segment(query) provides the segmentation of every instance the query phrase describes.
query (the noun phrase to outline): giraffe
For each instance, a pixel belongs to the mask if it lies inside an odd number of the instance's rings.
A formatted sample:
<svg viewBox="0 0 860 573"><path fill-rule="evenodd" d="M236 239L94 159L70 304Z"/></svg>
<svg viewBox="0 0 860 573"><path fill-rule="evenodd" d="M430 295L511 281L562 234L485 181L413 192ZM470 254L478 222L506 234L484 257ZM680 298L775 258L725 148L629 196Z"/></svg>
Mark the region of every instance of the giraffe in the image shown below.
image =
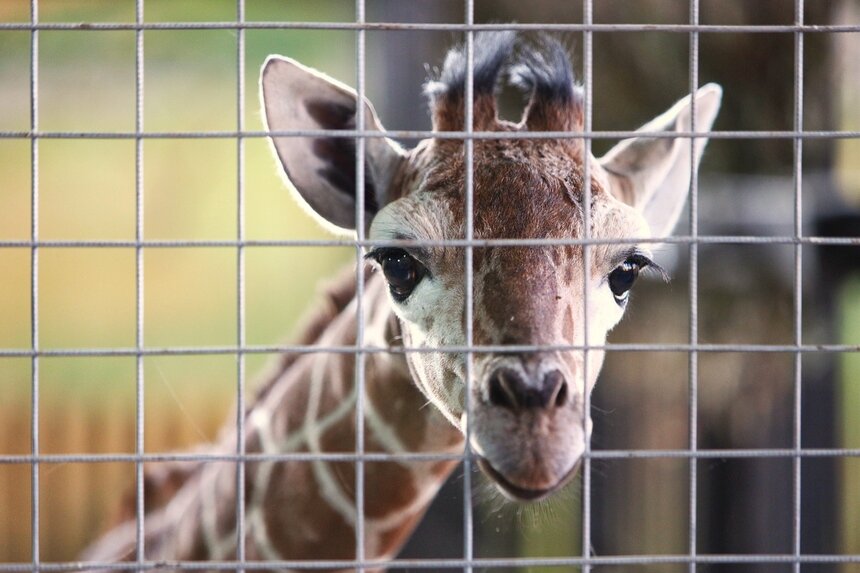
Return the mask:
<svg viewBox="0 0 860 573"><path fill-rule="evenodd" d="M366 138L364 202L368 268L363 273L363 314L357 311L355 268L336 280L302 333L299 343L327 347L356 345L359 315L364 318L364 346L382 351L364 354L364 451L372 453L463 453L467 400L470 446L482 471L504 496L520 502L544 499L574 477L593 426L584 400L595 384L605 352L592 348L587 378L583 373L584 345L601 346L628 306L630 290L641 272L661 269L653 262L649 238L669 235L679 217L707 139L655 137L652 132L691 132L691 96L684 98L600 158L590 156L590 237L596 239L585 270L582 243L557 241L545 246L487 244L473 249L473 342L480 346L539 346L548 350L474 352L471 380L467 383L466 355L439 349L465 346L465 260L463 246L443 243L466 237L465 141L443 136L444 132L463 131L467 68L465 47L450 49L438 77L426 84L435 136L408 150L388 138L370 101L360 101L353 89L290 58L270 55L261 69L261 102L267 131L355 129L359 112L372 136ZM583 237L585 147L583 140L584 101L564 47L553 37L523 38L507 31L474 34L473 130L501 135L473 141L474 239L566 239ZM355 559L357 521L364 522L364 558L373 561L394 557L457 462L449 458L364 461L364 516L356 515L355 464L351 461L246 461L244 555L249 560ZM234 453L240 438L248 454L355 452L356 440L356 359L353 354L320 352L285 356L271 369L245 414L244 435L228 424L218 441L200 451ZM166 464L148 470L145 481L145 559L154 561L235 559L237 550L236 465L231 460ZM298 201L323 224L338 233L356 233L356 144L350 137L286 137L276 133L270 139L278 167ZM123 519L85 552L85 560L136 560L133 502ZM498 118L495 94L504 76L529 97L519 123ZM709 83L695 92L696 131L709 131L721 104L721 87ZM509 137L521 131L561 131L572 137L538 139Z"/></svg>

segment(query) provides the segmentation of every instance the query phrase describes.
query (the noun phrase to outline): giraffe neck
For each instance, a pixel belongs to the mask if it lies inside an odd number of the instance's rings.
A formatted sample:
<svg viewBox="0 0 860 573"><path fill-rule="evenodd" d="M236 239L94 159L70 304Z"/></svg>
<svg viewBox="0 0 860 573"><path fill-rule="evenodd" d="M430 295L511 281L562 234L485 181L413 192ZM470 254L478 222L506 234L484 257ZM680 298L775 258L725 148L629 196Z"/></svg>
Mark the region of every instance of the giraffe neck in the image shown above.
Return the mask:
<svg viewBox="0 0 860 573"><path fill-rule="evenodd" d="M356 515L356 464L352 461L248 461L245 471L245 550L248 560L355 559L357 525L363 522L365 538L364 553L367 559L392 557L404 542L456 463L452 461L398 461L364 462L364 516ZM283 360L280 367L272 372L246 416L244 443L247 454L356 453L356 356L352 353L311 353ZM230 462L210 462L196 466L175 494L162 508L146 515L147 559L230 559L236 557L236 465ZM365 353L364 358L364 451L370 453L456 453L462 450L463 436L430 405L412 382L403 353ZM357 340L356 300L342 295L349 291L341 285L332 290L325 328L316 320L303 340L324 347L353 345ZM385 347L399 345L399 328L386 297L384 282L378 274L366 280L364 346ZM88 554L90 559L134 558L133 522L127 522L104 537ZM226 428L215 452L236 451L236 427ZM132 538L121 544L123 527ZM354 273L342 279L354 282Z"/></svg>

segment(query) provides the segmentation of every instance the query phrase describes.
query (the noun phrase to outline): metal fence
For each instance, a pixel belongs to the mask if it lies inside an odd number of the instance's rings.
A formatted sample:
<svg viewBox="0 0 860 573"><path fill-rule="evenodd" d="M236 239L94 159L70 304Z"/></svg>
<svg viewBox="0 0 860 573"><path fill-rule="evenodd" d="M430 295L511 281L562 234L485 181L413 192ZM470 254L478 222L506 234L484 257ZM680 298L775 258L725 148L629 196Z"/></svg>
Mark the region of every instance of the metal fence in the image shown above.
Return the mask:
<svg viewBox="0 0 860 573"><path fill-rule="evenodd" d="M810 140L860 138L860 131L804 131L804 39L811 34L860 33L860 25L805 25L803 0L795 0L793 25L700 25L700 1L690 0L688 24L601 24L593 22L594 0L584 0L581 24L475 24L475 0L464 0L462 24L367 22L364 0L356 0L353 22L247 22L244 0L237 0L234 20L206 22L145 22L145 0L136 0L134 23L41 22L38 0L30 0L30 22L0 22L0 33L27 32L30 37L29 130L0 132L2 140L27 140L30 145L30 239L0 241L0 249L28 249L30 254L30 347L0 349L0 358L28 358L32 364L30 446L28 454L0 455L0 464L30 467L32 562L0 563L0 571L77 570L80 562L44 562L40 557L40 469L47 464L133 462L136 476L137 563L87 563L89 569L151 570L163 565L147 560L144 550L144 463L163 461L236 461L238 484L244 483L245 462L263 459L349 461L356 462L356 514L364 516L364 465L366 461L448 459L452 456L424 454L366 455L362 423L358 423L355 454L258 455L245 453L246 356L285 353L348 353L356 355L356 387L364 388L363 360L369 352L424 352L418 348L394 350L365 347L362 314L363 283L356 274L359 317L356 344L339 346L251 345L246 338L246 259L249 249L273 247L353 248L357 267L361 268L364 248L377 244L364 236L365 140L379 134L366 131L361 113L355 130L276 132L249 130L246 124L246 32L250 30L341 30L354 32L356 39L355 84L360 99L366 92L366 35L368 31L442 31L463 36L469 69L472 65L474 33L483 30L541 30L582 36L585 106L584 140L588 159L593 140L631 137L633 132L592 130L594 33L658 31L689 37L689 92L699 88L699 41L706 33L787 34L794 37L794 110L791 130L695 132L695 99L692 131L655 137L788 140L793 144L794 233L774 236L700 234L698 176L694 167L690 192L689 234L638 241L675 244L689 251L689 341L682 343L610 343L600 346L538 346L494 347L473 345L472 250L487 246L542 245L583 245L587 267L590 248L610 241L586 237L566 240L475 240L473 236L473 141L488 138L569 138L568 132L484 133L472 131L472 74L467 75L465 130L442 133L413 130L391 130L388 136L407 139L438 137L465 140L466 237L443 244L463 248L465 255L466 345L439 350L467 354L467 379L472 377L472 353L494 351L583 350L588 368L589 351L628 352L682 352L688 357L688 448L673 450L586 450L583 460L581 496L582 554L551 558L483 558L475 557L472 476L468 434L462 460L464 554L458 559L396 559L383 565L418 569L522 567L575 567L586 571L608 565L686 564L690 571L709 564L784 564L799 572L806 564L860 563L860 555L806 553L801 545L801 497L806 485L801 482L801 462L806 459L860 457L860 448L802 448L802 363L809 354L859 352L856 344L808 343L803 340L803 267L806 250L813 246L859 246L860 240L849 236L818 236L803 233L803 145ZM356 240L249 240L246 231L246 141L273 135L352 138L356 141L357 235ZM40 34L44 31L133 31L136 39L134 129L126 132L44 131L39 122ZM45 140L128 140L134 142L135 240L44 240L40 234L40 144ZM43 249L134 249L135 343L127 347L45 348L39 337L40 300L39 267ZM699 248L704 245L784 245L793 247L793 341L788 344L701 343L699 339ZM689 461L687 552L682 554L592 555L592 460L670 458ZM225 30L235 33L236 89L235 129L207 131L150 131L144 129L144 35L150 31ZM235 140L235 181L236 235L234 240L148 240L144 235L144 149L150 140L209 139ZM40 365L45 357L129 357L135 359L135 447L132 453L43 454L40 439ZM779 353L794 357L792 447L709 451L699 447L699 356L716 352ZM782 554L702 554L697 547L698 514L697 461L729 458L782 458L792 460L792 551ZM155 356L215 356L235 357L237 367L235 383L237 451L231 455L148 453L144 441L144 358ZM144 343L145 252L152 250L215 247L232 249L235 254L235 345L152 347ZM245 560L245 488L237 487L237 561L170 564L172 568L217 570L375 568L382 564L365 559L363 519L357 520L355 561L261 563ZM590 166L585 160L585 233L590 215ZM358 398L356 420L363 420L363 400Z"/></svg>

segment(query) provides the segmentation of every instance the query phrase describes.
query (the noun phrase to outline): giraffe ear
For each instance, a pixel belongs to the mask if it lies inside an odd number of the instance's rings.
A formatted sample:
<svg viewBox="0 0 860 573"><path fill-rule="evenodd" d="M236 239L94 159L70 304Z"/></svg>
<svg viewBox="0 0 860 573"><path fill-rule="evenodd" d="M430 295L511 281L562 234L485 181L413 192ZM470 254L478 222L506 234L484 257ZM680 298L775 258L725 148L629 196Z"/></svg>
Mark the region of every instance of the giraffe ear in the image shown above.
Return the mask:
<svg viewBox="0 0 860 573"><path fill-rule="evenodd" d="M297 137L275 135L270 138L284 174L301 199L319 218L340 230L354 230L356 226L356 139L336 136ZM317 71L282 56L269 56L261 70L260 90L267 131L327 130L356 130L357 95L351 88ZM365 223L368 228L373 215L390 199L389 185L405 154L401 147L386 137L366 138L364 189ZM382 127L370 103L365 100L363 108L365 115L365 131L383 131Z"/></svg>
<svg viewBox="0 0 860 573"><path fill-rule="evenodd" d="M697 168L707 142L706 138L696 138L695 157L691 157L691 138L664 138L641 136L622 141L598 161L607 173L612 192L620 199L640 210L651 228L652 236L659 237L669 235L677 222L688 194L693 166ZM639 132L691 132L691 99L688 95L663 114L640 128ZM696 93L696 132L709 132L720 108L722 90L719 85L711 83L700 88Z"/></svg>

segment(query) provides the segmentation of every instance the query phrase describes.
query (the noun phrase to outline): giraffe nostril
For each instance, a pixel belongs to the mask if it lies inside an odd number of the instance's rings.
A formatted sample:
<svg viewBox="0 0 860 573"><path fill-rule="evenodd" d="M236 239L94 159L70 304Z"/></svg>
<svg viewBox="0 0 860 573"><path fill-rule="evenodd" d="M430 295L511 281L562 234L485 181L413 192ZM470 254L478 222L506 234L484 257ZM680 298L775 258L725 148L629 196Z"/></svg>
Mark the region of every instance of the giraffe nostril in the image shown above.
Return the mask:
<svg viewBox="0 0 860 573"><path fill-rule="evenodd" d="M567 385L563 374L558 370L553 370L545 375L541 389L541 394L544 404L548 406L553 405L557 407L564 405L567 397Z"/></svg>
<svg viewBox="0 0 860 573"><path fill-rule="evenodd" d="M490 402L494 405L510 409L514 409L518 406L516 396L513 392L511 387L509 378L512 372L504 369L497 369L491 376L489 380L489 396Z"/></svg>
<svg viewBox="0 0 860 573"><path fill-rule="evenodd" d="M555 370L545 375L542 381L538 384L530 383L518 371L508 368L500 368L492 373L488 381L489 401L494 405L512 410L534 408L560 407L566 403L568 391L566 382L561 372Z"/></svg>
<svg viewBox="0 0 860 573"><path fill-rule="evenodd" d="M561 387L556 397L555 403L557 407L561 407L565 405L567 398L567 386L565 382Z"/></svg>
<svg viewBox="0 0 860 573"><path fill-rule="evenodd" d="M556 408L560 408L566 404L567 404L567 382L562 382L555 396L555 404Z"/></svg>

